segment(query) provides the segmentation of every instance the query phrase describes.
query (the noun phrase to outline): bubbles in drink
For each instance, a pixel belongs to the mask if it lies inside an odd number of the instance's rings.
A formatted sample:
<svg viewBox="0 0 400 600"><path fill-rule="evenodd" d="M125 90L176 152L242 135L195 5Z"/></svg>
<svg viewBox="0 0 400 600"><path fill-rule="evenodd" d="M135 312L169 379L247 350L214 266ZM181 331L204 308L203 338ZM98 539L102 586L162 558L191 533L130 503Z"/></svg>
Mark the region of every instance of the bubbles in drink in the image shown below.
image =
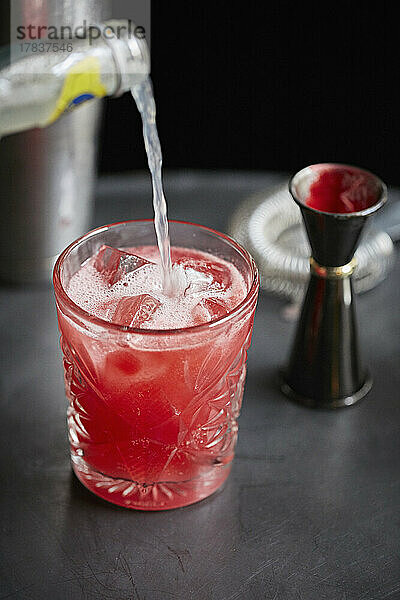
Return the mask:
<svg viewBox="0 0 400 600"><path fill-rule="evenodd" d="M163 285L161 265L151 261L157 260L157 247L150 247L129 248L124 251L102 247L97 255L85 263L70 281L68 293L74 301L88 312L108 321L127 326L144 329L173 329L202 324L225 316L242 301L246 293L246 285L241 275L235 266L221 259L196 250L179 248L172 248L173 267L172 273L175 284L175 296L166 295Z"/></svg>

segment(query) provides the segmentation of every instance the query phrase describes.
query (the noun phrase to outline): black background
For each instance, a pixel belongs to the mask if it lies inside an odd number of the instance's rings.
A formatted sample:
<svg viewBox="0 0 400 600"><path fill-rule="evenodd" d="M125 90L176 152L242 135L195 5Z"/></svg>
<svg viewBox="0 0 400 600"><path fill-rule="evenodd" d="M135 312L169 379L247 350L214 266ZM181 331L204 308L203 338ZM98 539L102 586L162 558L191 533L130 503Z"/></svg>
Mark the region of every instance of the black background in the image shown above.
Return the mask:
<svg viewBox="0 0 400 600"><path fill-rule="evenodd" d="M284 2L279 3L211 1L152 0L152 75L157 104L159 131L163 149L165 166L173 168L221 168L293 171L313 162L334 161L351 163L371 169L391 184L400 184L398 161L399 128L397 86L399 74L396 45L396 31L390 31L390 23L396 20L384 3L375 4L355 3L322 5ZM101 153L99 159L101 172L116 172L146 167L139 117L130 96L126 94L123 98L107 100L103 123Z"/></svg>

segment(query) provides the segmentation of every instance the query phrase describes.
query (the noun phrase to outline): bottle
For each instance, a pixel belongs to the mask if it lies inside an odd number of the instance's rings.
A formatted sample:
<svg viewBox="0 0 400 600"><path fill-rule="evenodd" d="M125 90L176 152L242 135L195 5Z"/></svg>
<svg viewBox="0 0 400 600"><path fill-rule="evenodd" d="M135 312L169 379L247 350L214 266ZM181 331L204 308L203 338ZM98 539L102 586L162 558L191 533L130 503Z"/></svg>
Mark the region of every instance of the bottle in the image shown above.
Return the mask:
<svg viewBox="0 0 400 600"><path fill-rule="evenodd" d="M53 265L60 251L92 226L93 200L96 175L96 159L102 96L111 95L117 96L148 75L149 69L149 54L145 40L131 36L126 31L126 36L103 36L96 40L72 39L72 52L62 51L43 57L43 53L32 54L0 70L0 137L5 136L0 141L0 201L2 205L2 218L0 222L0 281L22 284L49 282ZM108 21L110 14L109 3L105 0L82 3L68 0L42 0L39 23L72 26L75 30L85 19L87 23L106 23L111 27L129 25L128 21ZM25 23L35 22L36 4L12 0L24 7ZM0 17L4 7L0 3Z"/></svg>
<svg viewBox="0 0 400 600"><path fill-rule="evenodd" d="M63 113L68 112L90 99L108 96L118 96L148 76L150 68L149 52L145 40L137 36L131 21L123 20L113 20L96 26L96 30L102 34L94 39L89 35L89 27L85 39L65 40L63 52L37 52L18 60L0 71L0 137L36 127L46 127L58 119Z"/></svg>

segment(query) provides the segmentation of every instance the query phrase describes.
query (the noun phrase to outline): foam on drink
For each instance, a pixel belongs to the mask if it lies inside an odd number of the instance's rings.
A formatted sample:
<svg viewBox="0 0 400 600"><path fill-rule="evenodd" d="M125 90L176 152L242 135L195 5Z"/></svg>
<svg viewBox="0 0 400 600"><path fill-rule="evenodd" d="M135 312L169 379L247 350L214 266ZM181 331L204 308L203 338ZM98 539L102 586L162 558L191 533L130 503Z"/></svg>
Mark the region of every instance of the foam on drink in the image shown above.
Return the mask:
<svg viewBox="0 0 400 600"><path fill-rule="evenodd" d="M165 293L158 249L154 247L131 248L127 251L144 258L152 262L126 274L112 286L95 267L95 258L89 259L71 279L67 291L72 300L88 312L108 321L148 329L172 329L186 327L208 322L229 312L243 300L247 292L245 281L235 266L210 254L191 249L179 248L172 249L174 279L180 289L173 298Z"/></svg>

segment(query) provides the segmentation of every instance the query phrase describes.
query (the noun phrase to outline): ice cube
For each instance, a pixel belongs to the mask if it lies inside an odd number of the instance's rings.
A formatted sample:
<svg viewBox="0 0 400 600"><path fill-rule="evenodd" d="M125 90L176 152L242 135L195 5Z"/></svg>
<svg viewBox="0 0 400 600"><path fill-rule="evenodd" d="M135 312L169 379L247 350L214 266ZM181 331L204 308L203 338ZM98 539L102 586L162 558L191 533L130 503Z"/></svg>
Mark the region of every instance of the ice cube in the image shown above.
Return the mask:
<svg viewBox="0 0 400 600"><path fill-rule="evenodd" d="M94 258L93 264L96 269L110 286L114 285L118 281L126 274L136 270L147 264L154 264L141 257L104 245L103 245L96 254Z"/></svg>
<svg viewBox="0 0 400 600"><path fill-rule="evenodd" d="M228 314L229 310L227 303L223 299L212 297L202 299L202 303L207 310L210 316L211 320L215 319L220 318Z"/></svg>
<svg viewBox="0 0 400 600"><path fill-rule="evenodd" d="M191 295L200 294L209 290L212 289L213 281L211 276L207 274L199 272L191 268L189 268L184 271L186 278L186 285L184 291L184 295Z"/></svg>
<svg viewBox="0 0 400 600"><path fill-rule="evenodd" d="M114 313L112 317L112 322L122 325L134 327L140 327L144 322L149 320L153 314L161 304L160 301L148 294L143 294L135 296L127 296L120 299L117 305Z"/></svg>
<svg viewBox="0 0 400 600"><path fill-rule="evenodd" d="M192 310L192 314L193 324L196 325L202 324L222 317L229 313L229 309L226 302L222 299L213 297L203 298Z"/></svg>
<svg viewBox="0 0 400 600"><path fill-rule="evenodd" d="M220 291L229 288L232 284L232 276L229 267L221 262L212 262L199 258L192 258L180 257L176 262L176 264L182 265L186 273L188 281L187 294L195 293L209 290Z"/></svg>

